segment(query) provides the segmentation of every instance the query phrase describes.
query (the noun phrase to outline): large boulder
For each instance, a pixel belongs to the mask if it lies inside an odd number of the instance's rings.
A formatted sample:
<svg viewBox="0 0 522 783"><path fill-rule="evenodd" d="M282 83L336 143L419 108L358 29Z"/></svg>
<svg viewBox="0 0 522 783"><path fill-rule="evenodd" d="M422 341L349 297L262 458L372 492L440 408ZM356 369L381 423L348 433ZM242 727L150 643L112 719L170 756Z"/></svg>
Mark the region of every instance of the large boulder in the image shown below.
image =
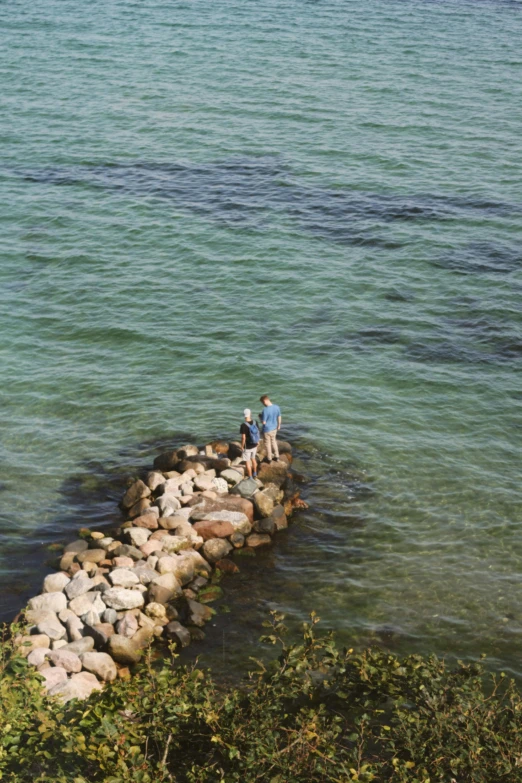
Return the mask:
<svg viewBox="0 0 522 783"><path fill-rule="evenodd" d="M108 576L109 580L113 586L117 586L125 588L130 588L140 582L139 576L134 571L127 568L117 568L110 572Z"/></svg>
<svg viewBox="0 0 522 783"><path fill-rule="evenodd" d="M258 490L258 486L256 481L252 478L245 478L235 485L231 490L231 495L238 495L242 497L242 498L251 499Z"/></svg>
<svg viewBox="0 0 522 783"><path fill-rule="evenodd" d="M179 552L185 549L191 548L191 542L185 536L176 535L165 537L162 541L163 547L163 551L170 554ZM192 537L196 534L193 533L191 537Z"/></svg>
<svg viewBox="0 0 522 783"><path fill-rule="evenodd" d="M17 636L15 639L16 646L20 655L26 658L35 650L39 648L43 648L47 649L50 648L51 641L47 635L43 634L35 634L31 635Z"/></svg>
<svg viewBox="0 0 522 783"><path fill-rule="evenodd" d="M211 538L205 542L203 549L203 553L205 557L209 562L213 563L225 557L231 551L233 547L226 539L218 538Z"/></svg>
<svg viewBox="0 0 522 783"><path fill-rule="evenodd" d="M59 592L63 591L65 587L70 581L70 577L66 574L61 572L49 574L49 575L45 577L43 585L43 593Z"/></svg>
<svg viewBox="0 0 522 783"><path fill-rule="evenodd" d="M234 486L238 484L244 477L243 472L233 468L228 468L221 472L221 478L227 481L228 484Z"/></svg>
<svg viewBox="0 0 522 783"><path fill-rule="evenodd" d="M252 502L239 496L229 495L225 497L215 499L203 498L199 496L195 496L189 505L191 507L190 518L193 521L212 518L212 512L229 511L243 513L251 523L254 517L254 508Z"/></svg>
<svg viewBox="0 0 522 783"><path fill-rule="evenodd" d="M102 687L95 675L89 672L81 672L73 675L68 680L60 683L48 691L49 695L58 698L61 702L65 703L73 699L77 699L82 700L89 697L94 690L101 690Z"/></svg>
<svg viewBox="0 0 522 783"><path fill-rule="evenodd" d="M270 516L274 508L274 500L263 492L257 492L253 498L254 505L257 513L260 517L264 518Z"/></svg>
<svg viewBox="0 0 522 783"><path fill-rule="evenodd" d="M253 528L256 533L266 534L273 535L276 529L274 521L272 517L268 517L261 519L254 522Z"/></svg>
<svg viewBox="0 0 522 783"><path fill-rule="evenodd" d="M72 553L76 554L87 549L88 547L88 542L83 539L78 539L68 544L64 548L64 553Z"/></svg>
<svg viewBox="0 0 522 783"><path fill-rule="evenodd" d="M69 602L69 607L79 618L91 611L101 614L106 609L106 605L102 599L100 591L91 591L75 598Z"/></svg>
<svg viewBox="0 0 522 783"><path fill-rule="evenodd" d="M117 676L117 669L113 659L107 653L97 652L88 652L80 655L83 668L92 673L99 679L108 682L115 680Z"/></svg>
<svg viewBox="0 0 522 783"><path fill-rule="evenodd" d="M263 484L269 483L274 484L278 487L281 487L287 479L288 475L288 466L287 462L281 461L269 463L262 463L259 468L258 473L258 477Z"/></svg>
<svg viewBox="0 0 522 783"><path fill-rule="evenodd" d="M127 589L119 587L112 587L105 591L103 595L104 602L107 606L116 610L125 610L138 608L144 605L144 599L143 595L140 591L136 590Z"/></svg>
<svg viewBox="0 0 522 783"><path fill-rule="evenodd" d="M159 488L160 486L164 484L166 480L162 473L158 471L152 471L147 474L146 479L146 483L149 489L153 492Z"/></svg>
<svg viewBox="0 0 522 783"><path fill-rule="evenodd" d="M93 581L85 570L79 570L74 575L74 576L65 587L65 592L69 600L71 600L88 592L95 586Z"/></svg>
<svg viewBox="0 0 522 783"><path fill-rule="evenodd" d="M181 504L178 498L174 494L166 493L157 499L156 504L160 512L160 517L166 517L174 515L176 511L177 511L181 508Z"/></svg>
<svg viewBox="0 0 522 783"><path fill-rule="evenodd" d="M47 658L51 661L53 665L61 667L68 672L80 672L82 667L81 661L78 655L69 649L61 648L57 650L53 650L48 654Z"/></svg>
<svg viewBox="0 0 522 783"><path fill-rule="evenodd" d="M153 463L154 467L157 471L166 472L174 470L174 469L180 460L177 454L177 450L166 452L159 455L155 458Z"/></svg>
<svg viewBox="0 0 522 783"><path fill-rule="evenodd" d="M122 500L122 504L124 508L129 509L139 501L150 496L151 494L151 490L143 481L138 479L128 488Z"/></svg>
<svg viewBox="0 0 522 783"><path fill-rule="evenodd" d="M151 498L143 498L133 505L127 512L128 517L132 520L139 517L144 514L148 513L151 506Z"/></svg>
<svg viewBox="0 0 522 783"><path fill-rule="evenodd" d="M196 522L193 527L194 531L206 541L212 538L227 538L235 532L234 528L230 522L222 520L201 520L203 521Z"/></svg>
<svg viewBox="0 0 522 783"><path fill-rule="evenodd" d="M78 655L93 650L95 645L94 639L90 636L86 636L74 641L61 648L63 650L68 650Z"/></svg>
<svg viewBox="0 0 522 783"><path fill-rule="evenodd" d="M48 592L31 598L28 603L29 608L35 610L42 609L48 611L54 612L57 614L67 607L67 599L63 592Z"/></svg>
<svg viewBox="0 0 522 783"><path fill-rule="evenodd" d="M133 664L138 662L141 657L141 651L129 638L115 633L108 641L108 650L111 657L120 664Z"/></svg>
<svg viewBox="0 0 522 783"><path fill-rule="evenodd" d="M156 514L152 513L146 513L142 515L133 519L132 523L134 527L146 529L152 531L158 529L159 523L159 518Z"/></svg>
<svg viewBox="0 0 522 783"><path fill-rule="evenodd" d="M27 660L29 664L35 667L38 667L43 664L51 650L51 649L47 647L40 647L32 650L27 657Z"/></svg>
<svg viewBox="0 0 522 783"><path fill-rule="evenodd" d="M76 556L76 560L81 564L88 562L96 564L106 559L107 555L106 551L101 548L92 548L79 553Z"/></svg>
<svg viewBox="0 0 522 783"><path fill-rule="evenodd" d="M50 615L49 618L38 623L36 629L39 634L47 635L52 640L60 640L67 636L67 631L58 618L56 614Z"/></svg>
<svg viewBox="0 0 522 783"><path fill-rule="evenodd" d="M276 529L280 530L284 529L288 527L288 522L284 507L279 504L274 507L271 517L273 519Z"/></svg>
<svg viewBox="0 0 522 783"><path fill-rule="evenodd" d="M40 671L40 675L43 677L44 681L43 685L46 690L49 691L58 685L67 681L68 677L67 671L61 666L50 667Z"/></svg>

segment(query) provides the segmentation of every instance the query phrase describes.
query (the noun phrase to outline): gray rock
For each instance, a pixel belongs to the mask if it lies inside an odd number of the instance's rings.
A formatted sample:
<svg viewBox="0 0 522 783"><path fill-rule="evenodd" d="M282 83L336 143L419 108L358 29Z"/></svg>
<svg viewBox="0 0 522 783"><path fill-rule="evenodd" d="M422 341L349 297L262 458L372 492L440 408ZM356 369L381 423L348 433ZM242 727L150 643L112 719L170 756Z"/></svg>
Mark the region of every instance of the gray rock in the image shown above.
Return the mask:
<svg viewBox="0 0 522 783"><path fill-rule="evenodd" d="M98 546L106 551L108 551L109 547L114 543L114 538L110 537L105 537L97 541Z"/></svg>
<svg viewBox="0 0 522 783"><path fill-rule="evenodd" d="M216 492L220 494L224 494L228 492L228 483L224 478L219 477L212 480L212 489L216 491Z"/></svg>
<svg viewBox="0 0 522 783"><path fill-rule="evenodd" d="M66 646L61 649L68 650L79 655L85 652L93 650L95 645L93 637L88 636L84 636L83 638L79 639L67 644Z"/></svg>
<svg viewBox="0 0 522 783"><path fill-rule="evenodd" d="M60 683L48 691L49 695L58 698L63 704L73 699L77 699L82 700L88 698L94 690L101 690L102 686L95 676L89 672L81 672L73 675L66 681Z"/></svg>
<svg viewBox="0 0 522 783"><path fill-rule="evenodd" d="M87 626L92 626L96 625L100 622L100 618L99 613L91 609L88 612L81 616L81 621Z"/></svg>
<svg viewBox="0 0 522 783"><path fill-rule="evenodd" d="M225 539L213 538L215 539L208 539L203 546L203 554L207 560L213 563L226 556L233 548L231 544Z"/></svg>
<svg viewBox="0 0 522 783"><path fill-rule="evenodd" d="M92 610L96 612L100 615L105 611L106 606L99 591L92 591L74 599L69 602L69 608L79 617Z"/></svg>
<svg viewBox="0 0 522 783"><path fill-rule="evenodd" d="M85 635L91 637L94 641L94 646L99 649L105 647L109 639L115 632L111 623L99 623L94 625L85 625Z"/></svg>
<svg viewBox="0 0 522 783"><path fill-rule="evenodd" d="M211 490L213 489L213 477L204 474L196 476L193 483L195 488L200 491Z"/></svg>
<svg viewBox="0 0 522 783"><path fill-rule="evenodd" d="M64 547L64 553L74 553L76 554L85 550L88 548L88 544L84 539L79 539L72 542Z"/></svg>
<svg viewBox="0 0 522 783"><path fill-rule="evenodd" d="M26 612L26 619L28 624L33 626L37 626L41 622L48 620L52 620L58 615L54 612L49 610L35 610L28 609Z"/></svg>
<svg viewBox="0 0 522 783"><path fill-rule="evenodd" d="M71 600L88 592L94 587L94 583L85 570L79 570L74 576L72 580L65 586L65 592L69 600Z"/></svg>
<svg viewBox="0 0 522 783"><path fill-rule="evenodd" d="M255 521L253 528L256 533L265 533L269 535L273 535L276 529L275 527L275 523L272 517L268 517Z"/></svg>
<svg viewBox="0 0 522 783"><path fill-rule="evenodd" d="M288 527L288 521L284 509L283 505L276 505L271 515L277 530L281 530Z"/></svg>
<svg viewBox="0 0 522 783"><path fill-rule="evenodd" d="M246 478L239 482L231 491L231 495L238 495L246 499L251 499L254 494L258 491L258 487L256 481L250 478Z"/></svg>
<svg viewBox="0 0 522 783"><path fill-rule="evenodd" d="M141 578L132 570L125 568L116 568L108 575L110 581L113 586L118 586L126 588L129 588L139 583Z"/></svg>
<svg viewBox="0 0 522 783"><path fill-rule="evenodd" d="M185 536L179 535L165 537L162 541L163 547L163 551L167 553L176 553L182 550L191 548L191 543ZM193 529L191 532L191 538L196 537L196 533Z"/></svg>
<svg viewBox="0 0 522 783"><path fill-rule="evenodd" d="M196 601L189 599L187 602L190 614L190 623L196 626L201 627L212 618L213 613L211 608Z"/></svg>
<svg viewBox="0 0 522 783"><path fill-rule="evenodd" d="M181 584L173 573L166 573L155 578L148 588L148 598L150 602L154 602L162 604L166 604L174 598L182 594Z"/></svg>
<svg viewBox="0 0 522 783"><path fill-rule="evenodd" d="M52 650L47 656L54 666L60 666L68 672L80 672L82 667L80 657L70 649L68 645L67 646L58 650Z"/></svg>
<svg viewBox="0 0 522 783"><path fill-rule="evenodd" d="M95 652L87 652L80 656L82 662L83 668L92 673L99 679L108 682L115 680L117 676L117 668L111 656L105 653Z"/></svg>
<svg viewBox="0 0 522 783"><path fill-rule="evenodd" d="M155 569L147 565L138 566L134 569L134 573L142 585L148 585L153 579L157 577L158 573Z"/></svg>
<svg viewBox="0 0 522 783"><path fill-rule="evenodd" d="M108 651L112 658L119 663L124 664L130 664L137 663L141 657L141 650L136 647L132 640L118 634L114 634L108 641Z"/></svg>
<svg viewBox="0 0 522 783"><path fill-rule="evenodd" d="M167 637L174 640L182 647L188 647L191 641L191 635L187 628L186 628L177 621L170 621L165 627L165 633Z"/></svg>
<svg viewBox="0 0 522 783"><path fill-rule="evenodd" d="M113 625L117 622L118 616L116 610L111 608L107 608L102 615L102 619L104 623L109 623Z"/></svg>
<svg viewBox="0 0 522 783"><path fill-rule="evenodd" d="M234 486L240 482L243 478L243 473L233 469L234 468L228 468L221 472L220 476L229 484Z"/></svg>
<svg viewBox="0 0 522 783"><path fill-rule="evenodd" d="M43 584L43 593L61 592L70 581L70 577L61 572L46 575Z"/></svg>
<svg viewBox="0 0 522 783"><path fill-rule="evenodd" d="M37 626L38 633L47 635L52 640L59 640L64 638L67 634L66 628L61 624L56 614L45 620L41 621Z"/></svg>
<svg viewBox="0 0 522 783"><path fill-rule="evenodd" d="M67 681L68 677L67 671L62 667L58 666L45 669L39 672L44 679L43 685L48 692L49 691L59 684Z"/></svg>
<svg viewBox="0 0 522 783"><path fill-rule="evenodd" d="M116 587L108 589L104 594L104 602L111 608L118 610L131 609L140 607L144 605L144 597L140 591Z"/></svg>
<svg viewBox="0 0 522 783"><path fill-rule="evenodd" d="M29 599L28 605L30 609L39 610L40 609L53 612L57 614L67 607L67 599L63 592L48 592Z"/></svg>
<svg viewBox="0 0 522 783"><path fill-rule="evenodd" d="M166 517L171 516L177 511L181 508L181 504L178 498L172 494L168 493L161 496L156 502L156 504L160 512L160 517Z"/></svg>
<svg viewBox="0 0 522 783"><path fill-rule="evenodd" d="M29 664L35 667L38 667L45 662L47 655L51 652L51 648L41 647L32 650L27 657L27 660Z"/></svg>
<svg viewBox="0 0 522 783"><path fill-rule="evenodd" d="M143 559L143 554L140 550L135 547L131 545L125 544L121 544L115 551L115 556L120 557L129 557L136 561Z"/></svg>

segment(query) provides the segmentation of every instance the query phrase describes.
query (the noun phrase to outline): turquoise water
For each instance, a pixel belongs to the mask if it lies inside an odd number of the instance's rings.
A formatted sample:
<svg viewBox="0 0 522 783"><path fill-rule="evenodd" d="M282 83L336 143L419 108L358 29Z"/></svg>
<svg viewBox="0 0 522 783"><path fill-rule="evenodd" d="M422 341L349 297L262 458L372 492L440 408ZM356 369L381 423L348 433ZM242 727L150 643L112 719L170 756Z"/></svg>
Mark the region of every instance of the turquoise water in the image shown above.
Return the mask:
<svg viewBox="0 0 522 783"><path fill-rule="evenodd" d="M0 267L2 399L0 567L4 615L8 618L41 579L44 544L70 536L77 527L113 517L120 479L180 432L196 438L237 432L243 410L267 391L282 407L288 434L302 444L300 467L317 478L324 466L329 480L314 479L307 491L312 505L273 554L259 560L259 607L279 606L297 623L312 608L350 644L380 639L398 649L475 657L485 651L495 665L522 674L522 557L520 468L522 233L522 3L355 0L348 2L95 2L17 1L2 5L1 86ZM235 633L256 635L258 622L239 614Z"/></svg>

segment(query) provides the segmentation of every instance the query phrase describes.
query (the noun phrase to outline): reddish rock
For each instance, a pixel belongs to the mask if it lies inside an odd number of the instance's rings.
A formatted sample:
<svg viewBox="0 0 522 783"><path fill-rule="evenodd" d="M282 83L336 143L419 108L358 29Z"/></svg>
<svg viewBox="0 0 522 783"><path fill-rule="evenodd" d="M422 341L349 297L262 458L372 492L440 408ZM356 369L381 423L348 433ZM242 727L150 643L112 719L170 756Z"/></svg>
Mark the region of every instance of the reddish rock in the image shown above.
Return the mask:
<svg viewBox="0 0 522 783"><path fill-rule="evenodd" d="M195 523L193 526L194 531L206 541L212 538L226 538L234 534L234 528L229 522L223 521L215 521L203 520Z"/></svg>
<svg viewBox="0 0 522 783"><path fill-rule="evenodd" d="M234 574L239 573L239 569L237 565L231 560L226 558L223 558L215 563L216 568L217 568L224 573L229 574Z"/></svg>
<svg viewBox="0 0 522 783"><path fill-rule="evenodd" d="M139 527L151 530L157 530L159 525L158 518L155 514L150 513L148 514L144 514L138 517L134 518L133 523L133 527Z"/></svg>

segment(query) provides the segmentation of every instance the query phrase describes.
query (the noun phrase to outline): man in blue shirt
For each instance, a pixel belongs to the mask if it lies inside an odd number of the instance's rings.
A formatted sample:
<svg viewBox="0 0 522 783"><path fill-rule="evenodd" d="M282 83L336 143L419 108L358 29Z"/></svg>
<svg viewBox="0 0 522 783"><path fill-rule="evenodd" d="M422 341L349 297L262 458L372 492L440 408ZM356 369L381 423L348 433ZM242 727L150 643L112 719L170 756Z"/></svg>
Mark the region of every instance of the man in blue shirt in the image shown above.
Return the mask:
<svg viewBox="0 0 522 783"><path fill-rule="evenodd" d="M262 430L268 461L272 461L272 453L277 461L279 458L279 452L276 438L277 432L281 426L281 411L279 407L271 403L268 395L263 395L260 399L264 407L261 413Z"/></svg>

